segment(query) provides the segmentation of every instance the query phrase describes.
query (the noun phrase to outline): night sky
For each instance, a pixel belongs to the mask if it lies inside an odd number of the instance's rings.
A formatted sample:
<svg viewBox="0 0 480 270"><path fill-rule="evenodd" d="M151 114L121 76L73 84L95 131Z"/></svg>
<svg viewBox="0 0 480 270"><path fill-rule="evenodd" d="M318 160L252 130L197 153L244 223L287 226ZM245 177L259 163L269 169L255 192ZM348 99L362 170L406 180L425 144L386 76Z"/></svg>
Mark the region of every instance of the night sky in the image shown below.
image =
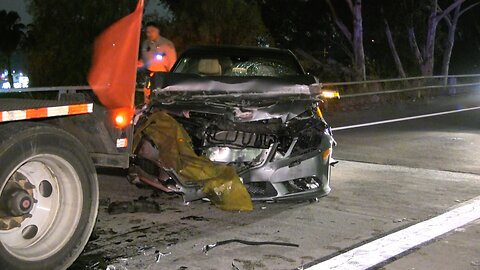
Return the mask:
<svg viewBox="0 0 480 270"><path fill-rule="evenodd" d="M22 23L27 24L31 23L32 19L30 15L28 14L25 2L27 2L24 0L0 0L0 10L5 10L9 11L11 10L15 11L19 14L22 19ZM166 10L163 6L159 6L154 3L156 1L150 1L146 8L146 14L154 13L156 11L161 16L163 16L167 14Z"/></svg>
<svg viewBox="0 0 480 270"><path fill-rule="evenodd" d="M21 18L21 23L28 24L32 23L32 18L28 12L26 2L28 1L22 0L0 0L0 10L14 11L18 13ZM154 3L156 1L150 1L146 8L146 15L151 14L157 12L160 17L167 16L168 12L164 6L160 6ZM15 52L12 59L14 69L21 70L25 69L25 65L26 61L24 53Z"/></svg>
<svg viewBox="0 0 480 270"><path fill-rule="evenodd" d="M32 19L30 15L28 14L24 0L0 0L0 10L14 11L18 13L22 19L22 23L27 24L31 23Z"/></svg>

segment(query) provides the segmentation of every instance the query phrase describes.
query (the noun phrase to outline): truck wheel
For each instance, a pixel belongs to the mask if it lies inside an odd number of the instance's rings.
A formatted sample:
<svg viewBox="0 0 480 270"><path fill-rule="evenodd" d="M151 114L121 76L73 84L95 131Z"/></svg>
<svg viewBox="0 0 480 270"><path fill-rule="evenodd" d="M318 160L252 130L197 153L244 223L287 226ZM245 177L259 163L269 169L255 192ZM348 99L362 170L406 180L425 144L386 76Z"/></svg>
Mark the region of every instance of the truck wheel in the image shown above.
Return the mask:
<svg viewBox="0 0 480 270"><path fill-rule="evenodd" d="M14 123L2 125L0 131L0 268L8 270L25 269L38 270L67 269L83 251L95 224L98 209L98 185L96 172L92 161L84 147L75 137L64 131L53 126L31 123Z"/></svg>

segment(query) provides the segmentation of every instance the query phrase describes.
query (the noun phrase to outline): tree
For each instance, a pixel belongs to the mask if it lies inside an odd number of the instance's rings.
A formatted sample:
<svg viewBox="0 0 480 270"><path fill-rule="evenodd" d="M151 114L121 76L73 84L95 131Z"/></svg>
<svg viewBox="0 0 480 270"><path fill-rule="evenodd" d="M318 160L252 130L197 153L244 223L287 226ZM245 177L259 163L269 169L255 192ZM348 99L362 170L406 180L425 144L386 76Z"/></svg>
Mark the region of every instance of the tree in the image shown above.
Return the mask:
<svg viewBox="0 0 480 270"><path fill-rule="evenodd" d="M3 54L8 72L8 80L12 88L14 83L13 81L12 58L13 53L18 49L25 36L25 26L20 21L20 17L18 13L11 11L7 12L3 9L0 13L0 52Z"/></svg>
<svg viewBox="0 0 480 270"><path fill-rule="evenodd" d="M363 28L362 5L362 0L345 0L346 3L351 14L352 22L352 26L350 29L337 14L335 8L330 0L326 0L330 8L332 17L335 23L345 37L349 42L352 48L353 54L353 63L355 76L357 80L366 80L366 73L365 56L363 40Z"/></svg>
<svg viewBox="0 0 480 270"><path fill-rule="evenodd" d="M453 12L453 17L451 14L447 14L444 18L447 23L448 27L448 36L445 45L443 57L442 68L442 75L448 76L449 75L451 56L452 58L452 53L455 41L455 37L457 30L458 23L460 18L463 14L476 6L480 3L477 2L463 9L461 4L456 7Z"/></svg>
<svg viewBox="0 0 480 270"><path fill-rule="evenodd" d="M85 0L81 1L61 0L28 0L29 10L33 17L32 36L31 45L28 49L28 55L29 73L32 84L39 86L72 85L85 84L88 71L90 66L93 42L98 35L115 21L131 12L135 7L137 0Z"/></svg>
<svg viewBox="0 0 480 270"><path fill-rule="evenodd" d="M445 10L441 10L438 4L438 0L430 0L428 8L428 15L426 32L425 37L425 44L421 50L419 46L416 38L415 29L412 23L408 30L410 45L415 55L417 62L421 69L422 75L427 76L432 76L434 71L435 56L436 40L436 35L439 22L444 19L447 15L467 0L454 0Z"/></svg>
<svg viewBox="0 0 480 270"><path fill-rule="evenodd" d="M467 12L463 15L461 20L459 20L455 37L455 45L452 52L452 57L450 62L449 73L452 74L480 73L480 26L478 12L479 7L475 7L477 12Z"/></svg>
<svg viewBox="0 0 480 270"><path fill-rule="evenodd" d="M212 45L228 44L233 45L256 45L258 36L269 37L268 32L263 22L259 7L255 1L241 0L226 0L222 1L214 0L193 1L183 0L165 0L164 3L169 7L173 14L173 21L169 22L163 22L162 33L172 40L180 51L194 44L205 45L209 44Z"/></svg>
<svg viewBox="0 0 480 270"><path fill-rule="evenodd" d="M388 46L391 52L397 70L400 77L402 78L406 78L407 76L401 59L398 52L394 39L390 25L384 13L384 11L383 6L381 9L382 19L383 17L385 35L387 40Z"/></svg>
<svg viewBox="0 0 480 270"><path fill-rule="evenodd" d="M352 60L352 54L350 46L332 23L329 14L329 9L326 1L284 0L257 0L261 10L263 20L270 33L275 41L275 46L280 48L289 49L296 53L305 69L310 73L319 76L321 80L343 80L352 78L352 72L351 68Z"/></svg>

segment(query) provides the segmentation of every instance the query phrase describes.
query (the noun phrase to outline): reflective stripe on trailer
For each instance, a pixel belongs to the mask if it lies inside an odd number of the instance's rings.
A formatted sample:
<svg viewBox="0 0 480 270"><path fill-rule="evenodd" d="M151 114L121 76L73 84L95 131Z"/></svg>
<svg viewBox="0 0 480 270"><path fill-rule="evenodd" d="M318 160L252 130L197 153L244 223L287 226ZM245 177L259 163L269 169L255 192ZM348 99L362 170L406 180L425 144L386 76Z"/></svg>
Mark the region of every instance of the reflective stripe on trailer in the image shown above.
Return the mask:
<svg viewBox="0 0 480 270"><path fill-rule="evenodd" d="M81 104L61 106L49 107L31 109L21 110L6 111L0 112L0 122L5 122L26 120L33 119L45 118L63 116L72 115L87 114L93 112L93 104L92 103L88 104Z"/></svg>

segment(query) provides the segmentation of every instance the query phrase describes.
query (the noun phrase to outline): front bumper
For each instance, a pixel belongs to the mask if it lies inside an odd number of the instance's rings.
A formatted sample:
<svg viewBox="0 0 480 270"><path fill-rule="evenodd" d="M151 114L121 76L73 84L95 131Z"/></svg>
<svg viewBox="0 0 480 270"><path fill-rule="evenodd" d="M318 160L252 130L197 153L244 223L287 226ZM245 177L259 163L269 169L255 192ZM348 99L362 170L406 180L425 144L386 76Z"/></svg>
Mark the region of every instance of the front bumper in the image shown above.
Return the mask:
<svg viewBox="0 0 480 270"><path fill-rule="evenodd" d="M302 155L292 156L287 153L283 156L279 155L276 150L277 145L273 145L269 150L268 156L263 163L255 167L238 173L243 180L245 185L252 196L252 199L258 201L275 201L297 199L311 199L325 196L331 191L330 184L330 180L331 168L330 164L334 142L333 137L327 132L322 135L321 143L319 147Z"/></svg>

